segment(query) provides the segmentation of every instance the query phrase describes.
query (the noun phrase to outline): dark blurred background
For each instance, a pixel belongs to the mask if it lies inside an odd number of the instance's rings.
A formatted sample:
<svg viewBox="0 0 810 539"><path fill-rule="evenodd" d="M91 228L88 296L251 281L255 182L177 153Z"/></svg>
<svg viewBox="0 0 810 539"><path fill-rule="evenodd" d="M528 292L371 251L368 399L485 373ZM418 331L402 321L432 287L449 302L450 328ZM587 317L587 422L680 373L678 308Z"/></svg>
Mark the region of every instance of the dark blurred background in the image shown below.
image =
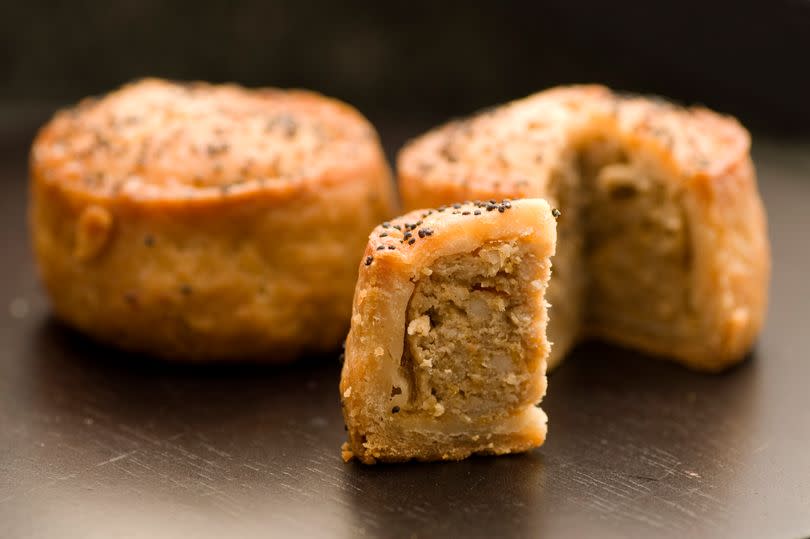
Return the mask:
<svg viewBox="0 0 810 539"><path fill-rule="evenodd" d="M623 90L657 93L687 103L698 102L739 117L755 133L783 136L810 135L810 0L765 0L753 2L561 0L546 2L410 2L221 1L171 2L143 0L48 2L32 0L4 4L0 12L0 140L18 139L49 116L55 107L110 90L130 79L151 75L180 79L235 81L251 86L307 87L350 101L380 126L389 149L438 121L561 83L600 82Z"/></svg>

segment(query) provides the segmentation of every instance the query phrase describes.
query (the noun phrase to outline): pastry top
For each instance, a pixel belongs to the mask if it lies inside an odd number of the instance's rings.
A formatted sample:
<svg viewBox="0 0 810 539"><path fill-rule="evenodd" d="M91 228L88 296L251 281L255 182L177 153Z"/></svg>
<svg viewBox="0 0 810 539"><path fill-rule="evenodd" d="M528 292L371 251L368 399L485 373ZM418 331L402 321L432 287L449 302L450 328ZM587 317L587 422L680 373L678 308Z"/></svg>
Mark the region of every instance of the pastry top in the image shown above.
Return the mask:
<svg viewBox="0 0 810 539"><path fill-rule="evenodd" d="M474 249L480 241L498 236L505 238L532 234L537 228L552 230L545 237L548 242L547 250L552 253L556 240L554 219L559 213L555 210L551 210L545 200L531 199L514 201L489 199L463 202L431 209L414 210L393 220L385 222L375 228L370 235L368 244L361 263L361 274L375 265L383 265L387 268L422 268L438 256ZM531 212L537 222L530 226L531 220L512 219L510 214L515 212L522 213ZM494 222L498 222L498 231L493 233L491 226Z"/></svg>
<svg viewBox="0 0 810 539"><path fill-rule="evenodd" d="M555 88L445 124L410 142L399 155L398 168L406 191L411 182L429 184L433 190L462 188L472 197L495 193L516 198L545 191L547 181L560 156L579 141L595 136L614 135L626 140L632 147L644 147L661 156L663 162L681 177L717 176L747 158L750 142L749 134L736 120L699 107L683 108L658 98L617 94L602 86L590 85Z"/></svg>
<svg viewBox="0 0 810 539"><path fill-rule="evenodd" d="M296 190L333 181L350 181L357 171L384 166L384 158L374 129L360 113L344 103L304 90L248 89L235 85L215 85L199 82L183 84L147 78L125 86L101 98L88 98L73 108L59 112L38 134L31 152L32 176L43 181L58 183L61 188L89 196L163 204L181 201L186 203L262 192L278 197Z"/></svg>

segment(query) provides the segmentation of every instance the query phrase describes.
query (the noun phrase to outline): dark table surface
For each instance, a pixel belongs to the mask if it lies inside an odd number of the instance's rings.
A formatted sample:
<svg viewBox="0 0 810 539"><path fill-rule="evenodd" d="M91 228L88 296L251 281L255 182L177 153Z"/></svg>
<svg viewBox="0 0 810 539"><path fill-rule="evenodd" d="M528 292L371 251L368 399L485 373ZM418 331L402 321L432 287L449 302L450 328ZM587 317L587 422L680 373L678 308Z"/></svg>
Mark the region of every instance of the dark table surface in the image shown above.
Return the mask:
<svg viewBox="0 0 810 539"><path fill-rule="evenodd" d="M178 366L126 355L90 342L53 320L34 276L25 227L26 176L24 143L5 153L0 163L0 228L3 249L0 264L0 537L215 537L256 535L429 537L438 536L805 537L810 536L810 326L810 222L810 144L755 141L755 158L768 211L775 264L769 322L749 360L722 375L701 375L669 363L597 343L582 345L552 376L544 407L550 418L548 443L527 455L494 458L474 458L458 463L365 466L341 462L339 448L344 436L337 391L339 366L336 354L289 366Z"/></svg>

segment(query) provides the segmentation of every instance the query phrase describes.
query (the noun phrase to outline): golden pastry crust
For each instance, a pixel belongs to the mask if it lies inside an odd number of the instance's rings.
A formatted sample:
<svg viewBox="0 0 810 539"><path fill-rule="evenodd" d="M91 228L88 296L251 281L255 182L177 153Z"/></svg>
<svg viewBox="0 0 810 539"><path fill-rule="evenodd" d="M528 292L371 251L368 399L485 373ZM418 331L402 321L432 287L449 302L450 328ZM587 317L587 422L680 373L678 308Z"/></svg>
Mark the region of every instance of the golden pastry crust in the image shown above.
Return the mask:
<svg viewBox="0 0 810 539"><path fill-rule="evenodd" d="M357 259L369 230L395 210L389 170L374 130L358 112L343 103L307 91L249 90L234 85L178 84L149 78L129 85L102 98L85 100L73 109L60 112L39 133L31 149L31 195L30 222L38 268L58 317L100 340L134 350L177 359L223 359L290 360L304 351L330 350L338 345L347 327Z"/></svg>
<svg viewBox="0 0 810 539"><path fill-rule="evenodd" d="M549 345L545 337L546 311L543 297L556 241L555 223L550 207L543 199L455 204L450 207L415 211L377 227L371 234L361 263L354 300L352 322L345 349L345 360L340 385L341 403L350 441L343 448L344 459L356 458L366 464L411 460L458 460L473 454L500 454L525 451L543 444L546 431L546 415L535 406L546 392L545 370ZM466 283L463 268L477 263L488 270ZM479 343L464 322L477 317L482 337ZM451 268L427 293L423 286L447 268ZM428 299L430 316L421 314L417 302ZM418 364L414 351L436 353ZM488 333L495 325L488 316L503 326ZM486 308L487 301L494 302L495 309Z"/></svg>
<svg viewBox="0 0 810 539"><path fill-rule="evenodd" d="M749 152L749 133L734 120L702 108L682 108L658 99L618 95L599 85L555 88L437 128L406 145L398 157L399 188L406 209L450 203L457 200L494 197L545 197L562 210L558 255L554 263L564 276L551 279L552 309L549 330L556 345L551 363L556 363L577 339L593 335L680 361L696 369L715 371L740 361L751 347L763 324L770 271L770 258L764 213ZM581 231L591 212L596 182L610 180L597 169L590 180L565 178L584 176L578 162L600 144L625 157L602 158L602 171L614 158L634 174L638 184L645 175L653 179L660 194L649 195L647 212L653 216L655 195L665 202L677 234L683 234L684 299L677 309L682 327L667 338L666 330L627 329L589 318L588 307L595 300L592 283L596 274L612 270L601 263L588 263L589 233ZM576 275L570 266L584 266L584 274ZM565 309L553 306L561 300L570 303ZM673 310L662 299L661 311ZM624 256L633 258L637 254L629 251ZM609 173L622 172L616 166Z"/></svg>

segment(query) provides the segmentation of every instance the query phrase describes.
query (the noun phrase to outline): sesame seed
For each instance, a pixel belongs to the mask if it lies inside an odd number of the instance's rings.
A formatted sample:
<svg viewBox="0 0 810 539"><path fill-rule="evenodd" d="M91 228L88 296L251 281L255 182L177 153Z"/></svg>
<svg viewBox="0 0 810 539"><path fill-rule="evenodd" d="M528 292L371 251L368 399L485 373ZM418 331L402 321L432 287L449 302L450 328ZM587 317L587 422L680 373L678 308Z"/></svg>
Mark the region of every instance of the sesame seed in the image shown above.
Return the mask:
<svg viewBox="0 0 810 539"><path fill-rule="evenodd" d="M414 244L416 240L413 238L408 241L409 246Z"/></svg>
<svg viewBox="0 0 810 539"><path fill-rule="evenodd" d="M380 234L379 237L387 237L388 235L388 233L386 232L384 232Z"/></svg>
<svg viewBox="0 0 810 539"><path fill-rule="evenodd" d="M370 256L369 254L365 260L365 265L368 266L373 262L373 256Z"/></svg>
<svg viewBox="0 0 810 539"><path fill-rule="evenodd" d="M475 215L481 215L481 211L480 210L476 210L472 213Z"/></svg>
<svg viewBox="0 0 810 539"><path fill-rule="evenodd" d="M395 414L400 412L400 407L398 406L394 406L391 411L394 415Z"/></svg>
<svg viewBox="0 0 810 539"><path fill-rule="evenodd" d="M207 153L211 156L214 156L228 151L229 147L228 143L222 143L220 144L209 144L206 149Z"/></svg>
<svg viewBox="0 0 810 539"><path fill-rule="evenodd" d="M552 209L552 214L554 218L556 218L560 217L561 213L557 208L553 208L555 209Z"/></svg>
<svg viewBox="0 0 810 539"><path fill-rule="evenodd" d="M465 215L465 216L470 214L470 211L465 211L461 213L463 214L461 215Z"/></svg>
<svg viewBox="0 0 810 539"><path fill-rule="evenodd" d="M461 204L457 203L456 203L451 206L455 209L459 209L461 208Z"/></svg>
<svg viewBox="0 0 810 539"><path fill-rule="evenodd" d="M386 229L390 227L391 226L389 222L383 222L382 225L382 227Z"/></svg>
<svg viewBox="0 0 810 539"><path fill-rule="evenodd" d="M393 245L389 245L388 248L390 250L394 250L397 248Z"/></svg>
<svg viewBox="0 0 810 539"><path fill-rule="evenodd" d="M425 231L422 229L421 228L418 232L419 239L420 238L424 238L425 236Z"/></svg>
<svg viewBox="0 0 810 539"><path fill-rule="evenodd" d="M502 205L500 206L498 206L498 210L500 213L504 213L506 209L506 207Z"/></svg>
<svg viewBox="0 0 810 539"><path fill-rule="evenodd" d="M381 250L385 249L385 246L383 245L381 245L377 247L377 250Z"/></svg>

